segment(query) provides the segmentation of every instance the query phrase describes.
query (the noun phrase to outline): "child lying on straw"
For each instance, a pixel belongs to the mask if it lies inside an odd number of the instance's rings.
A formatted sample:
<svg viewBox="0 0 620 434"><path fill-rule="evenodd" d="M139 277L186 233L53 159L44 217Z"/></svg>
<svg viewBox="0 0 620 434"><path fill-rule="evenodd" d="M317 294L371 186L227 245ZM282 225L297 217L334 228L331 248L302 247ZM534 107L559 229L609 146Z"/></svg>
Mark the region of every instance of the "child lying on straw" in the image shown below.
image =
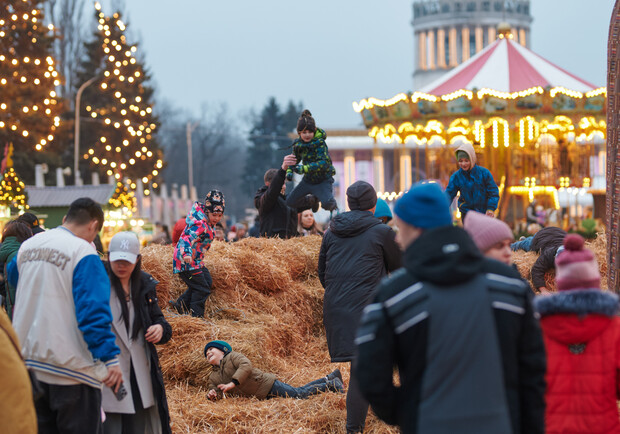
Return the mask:
<svg viewBox="0 0 620 434"><path fill-rule="evenodd" d="M344 393L341 373L338 369L324 377L300 387L294 387L278 380L274 374L265 373L253 367L249 359L241 353L233 352L229 344L220 340L208 342L204 350L204 354L208 362L213 366L213 370L209 377L207 398L215 400L218 396L218 388L221 393L228 393L243 396L252 396L262 399L269 399L273 397L286 397L304 399L312 395L328 391Z"/></svg>

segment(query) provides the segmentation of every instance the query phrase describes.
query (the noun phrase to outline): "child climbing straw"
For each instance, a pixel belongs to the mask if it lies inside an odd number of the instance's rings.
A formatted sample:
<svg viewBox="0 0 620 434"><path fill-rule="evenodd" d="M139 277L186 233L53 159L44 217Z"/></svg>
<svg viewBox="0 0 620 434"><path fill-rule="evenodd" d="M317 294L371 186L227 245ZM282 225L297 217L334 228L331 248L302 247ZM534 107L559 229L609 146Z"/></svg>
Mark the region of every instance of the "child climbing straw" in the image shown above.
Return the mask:
<svg viewBox="0 0 620 434"><path fill-rule="evenodd" d="M289 181L293 179L293 172L304 175L302 179L288 197L286 201L287 206L297 209L304 209L305 196L310 195L316 196L325 210L331 211L337 208L337 203L333 196L333 186L335 171L325 141L326 136L325 131L317 127L314 119L309 110L304 110L297 122L297 130L299 137L292 145L292 151L298 163L288 167L286 176Z"/></svg>
<svg viewBox="0 0 620 434"><path fill-rule="evenodd" d="M457 148L456 152L456 156L459 168L450 178L446 191L451 203L459 191L458 207L461 213L463 222L468 211L477 211L493 218L499 202L499 190L489 170L481 166L476 165L476 155L473 147L470 143L466 143Z"/></svg>

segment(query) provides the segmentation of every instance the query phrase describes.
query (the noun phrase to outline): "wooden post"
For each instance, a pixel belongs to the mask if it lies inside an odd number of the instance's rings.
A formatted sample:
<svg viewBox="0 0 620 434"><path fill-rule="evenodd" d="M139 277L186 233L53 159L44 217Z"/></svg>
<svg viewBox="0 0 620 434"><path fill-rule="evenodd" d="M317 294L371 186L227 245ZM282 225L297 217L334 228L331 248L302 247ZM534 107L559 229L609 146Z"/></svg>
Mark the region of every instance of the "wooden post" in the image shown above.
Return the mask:
<svg viewBox="0 0 620 434"><path fill-rule="evenodd" d="M619 145L620 139L620 48L620 0L616 0L612 14L609 33L608 44L607 108L607 157L606 180L607 185L606 204L607 232L608 266L608 289L617 293L620 291L619 267L620 229L620 149Z"/></svg>

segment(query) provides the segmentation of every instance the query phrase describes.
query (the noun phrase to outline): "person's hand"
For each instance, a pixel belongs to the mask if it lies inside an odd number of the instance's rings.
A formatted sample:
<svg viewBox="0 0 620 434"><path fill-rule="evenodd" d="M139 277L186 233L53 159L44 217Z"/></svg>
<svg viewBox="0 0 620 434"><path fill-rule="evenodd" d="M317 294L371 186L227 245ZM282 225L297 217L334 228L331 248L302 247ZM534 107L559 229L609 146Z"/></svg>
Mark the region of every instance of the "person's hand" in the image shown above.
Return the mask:
<svg viewBox="0 0 620 434"><path fill-rule="evenodd" d="M490 210L487 210L486 213L487 216L492 217L493 217L494 219L495 215L494 211Z"/></svg>
<svg viewBox="0 0 620 434"><path fill-rule="evenodd" d="M191 261L191 256L185 256L184 255L183 260L186 264L189 264Z"/></svg>
<svg viewBox="0 0 620 434"><path fill-rule="evenodd" d="M285 170L290 166L292 166L296 164L297 162L297 160L294 154L289 154L284 157L282 165L282 169Z"/></svg>
<svg viewBox="0 0 620 434"><path fill-rule="evenodd" d="M115 394L122 383L122 373L121 369L119 365L115 365L108 368L108 375L103 379L103 383L108 387L112 389Z"/></svg>
<svg viewBox="0 0 620 434"><path fill-rule="evenodd" d="M145 335L145 339L146 341L154 344L159 342L161 340L163 333L163 326L159 324L154 324L148 328Z"/></svg>
<svg viewBox="0 0 620 434"><path fill-rule="evenodd" d="M215 400L217 397L217 393L215 389L212 389L208 391L207 396L208 399Z"/></svg>
<svg viewBox="0 0 620 434"><path fill-rule="evenodd" d="M226 384L220 384L217 386L224 394L235 387L235 384L232 382L230 382Z"/></svg>

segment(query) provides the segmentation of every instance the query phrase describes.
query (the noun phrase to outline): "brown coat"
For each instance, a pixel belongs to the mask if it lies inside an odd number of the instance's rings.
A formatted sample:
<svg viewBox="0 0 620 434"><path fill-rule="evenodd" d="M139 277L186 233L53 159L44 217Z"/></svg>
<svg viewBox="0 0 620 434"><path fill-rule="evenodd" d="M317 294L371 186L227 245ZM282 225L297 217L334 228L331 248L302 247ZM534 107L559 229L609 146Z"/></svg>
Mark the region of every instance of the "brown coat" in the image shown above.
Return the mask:
<svg viewBox="0 0 620 434"><path fill-rule="evenodd" d="M20 345L16 334L12 327L9 319L4 310L0 309L0 356L0 421L2 421L3 432L9 432L19 434L37 434L37 423L30 380L26 367L19 351Z"/></svg>
<svg viewBox="0 0 620 434"><path fill-rule="evenodd" d="M276 379L274 374L265 373L253 367L251 362L247 357L240 353L233 351L223 357L219 366L214 366L212 372L209 377L209 390L213 389L219 392L218 385L230 383L234 378L240 384L231 389L230 394L234 394L244 396L254 396L260 399L266 398L272 387Z"/></svg>

